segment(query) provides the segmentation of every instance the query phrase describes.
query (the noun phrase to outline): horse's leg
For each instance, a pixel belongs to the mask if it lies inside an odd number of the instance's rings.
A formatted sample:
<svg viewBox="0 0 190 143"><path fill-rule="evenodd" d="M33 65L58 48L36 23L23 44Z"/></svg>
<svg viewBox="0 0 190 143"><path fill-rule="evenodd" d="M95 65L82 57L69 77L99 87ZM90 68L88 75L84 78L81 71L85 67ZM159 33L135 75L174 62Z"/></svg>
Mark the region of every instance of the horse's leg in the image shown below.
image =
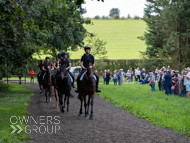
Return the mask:
<svg viewBox="0 0 190 143"><path fill-rule="evenodd" d="M90 96L88 96L88 100L87 107L87 116L89 114L89 110L90 100Z"/></svg>
<svg viewBox="0 0 190 143"><path fill-rule="evenodd" d="M69 103L70 91L69 91L67 95L67 112L69 112Z"/></svg>
<svg viewBox="0 0 190 143"><path fill-rule="evenodd" d="M58 92L56 88L54 87L55 96L56 100L56 108L58 108Z"/></svg>
<svg viewBox="0 0 190 143"><path fill-rule="evenodd" d="M40 94L42 93L41 87L41 84L39 82Z"/></svg>
<svg viewBox="0 0 190 143"><path fill-rule="evenodd" d="M87 117L88 116L87 111L87 105L86 100L86 96L84 97L84 101L85 113L85 117Z"/></svg>
<svg viewBox="0 0 190 143"><path fill-rule="evenodd" d="M49 100L51 103L51 97L52 87L50 85L49 90Z"/></svg>
<svg viewBox="0 0 190 143"><path fill-rule="evenodd" d="M93 119L93 110L94 100L94 96L91 100L91 112L90 119Z"/></svg>
<svg viewBox="0 0 190 143"><path fill-rule="evenodd" d="M46 101L48 104L47 93L47 88L45 88L45 91Z"/></svg>
<svg viewBox="0 0 190 143"><path fill-rule="evenodd" d="M78 116L79 114L79 116L82 115L82 107L83 99L82 98L80 99L81 103L81 107L80 108Z"/></svg>
<svg viewBox="0 0 190 143"><path fill-rule="evenodd" d="M60 111L63 112L63 94L59 91L58 90L59 101L60 107Z"/></svg>

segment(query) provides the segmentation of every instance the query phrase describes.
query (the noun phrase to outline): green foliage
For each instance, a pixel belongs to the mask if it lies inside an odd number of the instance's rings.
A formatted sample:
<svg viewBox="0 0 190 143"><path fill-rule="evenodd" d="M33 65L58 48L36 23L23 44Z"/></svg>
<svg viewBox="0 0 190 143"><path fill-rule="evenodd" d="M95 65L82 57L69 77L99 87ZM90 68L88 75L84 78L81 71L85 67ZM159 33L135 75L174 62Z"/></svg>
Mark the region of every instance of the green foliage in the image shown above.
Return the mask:
<svg viewBox="0 0 190 143"><path fill-rule="evenodd" d="M10 85L8 84L3 83L5 82L0 82L0 92L6 91L10 89Z"/></svg>
<svg viewBox="0 0 190 143"><path fill-rule="evenodd" d="M131 18L130 14L128 14L127 17L129 20Z"/></svg>
<svg viewBox="0 0 190 143"><path fill-rule="evenodd" d="M139 20L141 18L138 16L134 16L135 21L136 20Z"/></svg>
<svg viewBox="0 0 190 143"><path fill-rule="evenodd" d="M101 16L97 15L93 18L96 19L100 19L100 17Z"/></svg>
<svg viewBox="0 0 190 143"><path fill-rule="evenodd" d="M0 98L0 128L1 126L0 141L2 142L15 143L19 143L23 141L27 138L28 138L28 135L23 131L20 133L19 134L15 133L11 133L12 129L13 130L10 125L12 125L11 124L10 120L11 116L19 116L21 117L26 116L27 112L26 110L28 99L29 101L30 97L34 95L35 91L34 91L22 88L26 86L26 85L13 84L9 83L10 86L11 84L11 88L2 92L1 91ZM24 128L27 127L19 122L18 123L17 125L21 126L22 129L26 129Z"/></svg>
<svg viewBox="0 0 190 143"><path fill-rule="evenodd" d="M113 18L114 14L119 15L120 15L120 10L117 8L112 8L110 11L110 12L109 16Z"/></svg>
<svg viewBox="0 0 190 143"><path fill-rule="evenodd" d="M89 19L85 19L81 16L86 12L81 6L81 5L69 0L45 0L47 1L39 0L26 1L24 0L1 0L0 3L0 61L0 78L9 76L14 73L19 73L20 69L25 69L27 65L29 59L31 59L33 54L36 53L50 54L52 57L56 57L58 51L65 50L65 51L69 50L76 51L78 48L83 46L83 41L87 34L84 24L89 24L91 23Z"/></svg>
<svg viewBox="0 0 190 143"><path fill-rule="evenodd" d="M144 38L147 45L146 51L142 54L148 58L155 59L164 59L169 61L172 63L172 67L181 70L183 66L188 66L188 62L190 59L190 52L189 48L190 40L190 14L189 10L190 8L190 4L188 0L178 1L170 1L168 0L158 1L146 0L149 2L145 10L145 12L144 19L148 26L148 31L144 33Z"/></svg>
<svg viewBox="0 0 190 143"><path fill-rule="evenodd" d="M114 14L113 17L113 19L119 19L120 18L118 14Z"/></svg>
<svg viewBox="0 0 190 143"><path fill-rule="evenodd" d="M90 46L91 48L91 54L96 58L101 59L105 59L106 57L107 51L105 45L106 47L106 42L102 40L100 40L100 39L96 34L92 34L94 35L92 36L87 37L86 42L86 44Z"/></svg>
<svg viewBox="0 0 190 143"><path fill-rule="evenodd" d="M138 117L146 120L150 122L155 125L165 127L176 131L180 133L185 135L190 136L190 117L189 110L190 106L188 98L180 98L179 96L173 95L165 95L164 92L158 91L158 87L156 83L156 92L151 92L151 88L148 84L144 85L141 85L133 83L128 84L124 84L124 86L114 86L113 83L109 86L101 84L100 83L100 87L102 91L101 93L98 93L99 96L110 102L116 106L120 108L128 111L132 114Z"/></svg>

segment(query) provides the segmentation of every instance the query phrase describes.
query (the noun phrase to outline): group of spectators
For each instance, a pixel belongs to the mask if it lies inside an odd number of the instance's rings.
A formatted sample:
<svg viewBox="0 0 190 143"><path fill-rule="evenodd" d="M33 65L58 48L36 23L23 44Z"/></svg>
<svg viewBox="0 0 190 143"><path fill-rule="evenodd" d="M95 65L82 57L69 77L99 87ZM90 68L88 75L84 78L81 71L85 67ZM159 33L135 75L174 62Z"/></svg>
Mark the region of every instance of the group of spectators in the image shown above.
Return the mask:
<svg viewBox="0 0 190 143"><path fill-rule="evenodd" d="M190 95L190 68L186 68L182 70L181 75L178 70L172 70L169 65L167 68L164 65L160 70L158 69L151 71L147 72L145 68L144 67L141 71L138 66L134 71L131 67L126 73L122 70L124 69L119 69L118 71L114 71L113 74L110 74L110 70L109 69L104 71L103 75L104 83L108 85L111 78L112 76L114 84L115 85L117 85L117 81L119 85L123 85L124 83L125 77L126 79L128 84L133 81L140 84L149 84L151 88L151 90L155 92L156 91L155 86L157 82L158 86L158 87L160 91L165 91L166 94L172 94L189 97Z"/></svg>

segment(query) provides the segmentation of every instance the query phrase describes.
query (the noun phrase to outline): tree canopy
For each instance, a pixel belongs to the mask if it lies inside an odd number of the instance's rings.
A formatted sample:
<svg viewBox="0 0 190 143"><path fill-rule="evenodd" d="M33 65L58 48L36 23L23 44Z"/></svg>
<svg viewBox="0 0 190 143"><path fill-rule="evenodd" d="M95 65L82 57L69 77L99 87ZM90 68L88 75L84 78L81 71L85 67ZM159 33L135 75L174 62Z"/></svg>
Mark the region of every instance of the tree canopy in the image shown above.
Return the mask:
<svg viewBox="0 0 190 143"><path fill-rule="evenodd" d="M110 11L109 16L112 17L115 15L118 15L119 17L120 13L120 10L117 8L112 8Z"/></svg>
<svg viewBox="0 0 190 143"><path fill-rule="evenodd" d="M189 65L190 55L190 51L189 47L190 41L190 4L189 0L175 1L165 0L159 1L147 0L148 4L146 6L144 20L147 24L148 28L147 27L147 32L144 33L144 39L146 43L147 47L146 51L142 53L144 56L151 59L159 59L172 63L174 68L181 70L183 66L187 66Z"/></svg>
<svg viewBox="0 0 190 143"><path fill-rule="evenodd" d="M92 23L89 19L85 19L81 16L86 12L81 6L84 2L83 0L23 0L0 0L0 59L0 78L4 77L9 76L14 73L18 73L21 69L26 67L27 63L32 57L33 53L38 53L43 50L43 51L51 53L52 57L56 55L57 51L66 50L70 49L74 51L77 50L77 47L82 47L84 38L89 34L86 30L83 25Z"/></svg>

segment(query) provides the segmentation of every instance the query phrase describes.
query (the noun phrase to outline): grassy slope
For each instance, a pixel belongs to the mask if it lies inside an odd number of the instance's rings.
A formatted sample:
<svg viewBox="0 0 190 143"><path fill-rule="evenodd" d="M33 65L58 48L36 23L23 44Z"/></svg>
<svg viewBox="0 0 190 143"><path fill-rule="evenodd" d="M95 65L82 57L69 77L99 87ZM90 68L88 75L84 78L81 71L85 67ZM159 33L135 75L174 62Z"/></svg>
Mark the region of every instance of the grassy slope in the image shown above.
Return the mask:
<svg viewBox="0 0 190 143"><path fill-rule="evenodd" d="M144 21L142 20L93 20L91 21L95 24L93 25L85 25L85 26L89 32L94 32L103 40L107 42L106 46L108 51L107 57L108 55L108 59L137 59L141 58L140 55L139 51L145 51L146 46L145 43L137 38L138 36L142 36L145 30L146 25ZM84 52L82 48L81 50L80 50L76 52L71 52L71 59L79 59Z"/></svg>
<svg viewBox="0 0 190 143"><path fill-rule="evenodd" d="M146 120L150 121L152 124L164 127L166 127L179 132L188 136L190 136L190 104L190 100L186 98L182 98L178 96L172 95L166 95L162 92L158 91L157 84L156 85L156 92L151 92L150 87L149 85L129 84L130 85L125 84L124 86L114 86L113 83L112 84L108 86L101 84L100 85L100 89L103 91L98 95L101 97L110 102L116 106L128 111L134 115Z"/></svg>
<svg viewBox="0 0 190 143"><path fill-rule="evenodd" d="M5 92L5 91L0 93L0 142L20 142L26 139L27 137L26 133L23 131L20 133L19 134L15 133L11 133L13 129L12 128L10 125L12 125L10 121L11 116L15 116L18 117L18 116L22 117L26 115L27 113L26 108L28 104L27 103L30 98L30 97L34 95L34 91L27 89L21 88L26 86L28 85L24 85L14 84L9 83L11 86L10 90ZM22 124L21 125L19 121L17 125L20 125L24 130L25 126L25 125ZM17 120L14 118L13 117L11 121L14 122L14 119Z"/></svg>

